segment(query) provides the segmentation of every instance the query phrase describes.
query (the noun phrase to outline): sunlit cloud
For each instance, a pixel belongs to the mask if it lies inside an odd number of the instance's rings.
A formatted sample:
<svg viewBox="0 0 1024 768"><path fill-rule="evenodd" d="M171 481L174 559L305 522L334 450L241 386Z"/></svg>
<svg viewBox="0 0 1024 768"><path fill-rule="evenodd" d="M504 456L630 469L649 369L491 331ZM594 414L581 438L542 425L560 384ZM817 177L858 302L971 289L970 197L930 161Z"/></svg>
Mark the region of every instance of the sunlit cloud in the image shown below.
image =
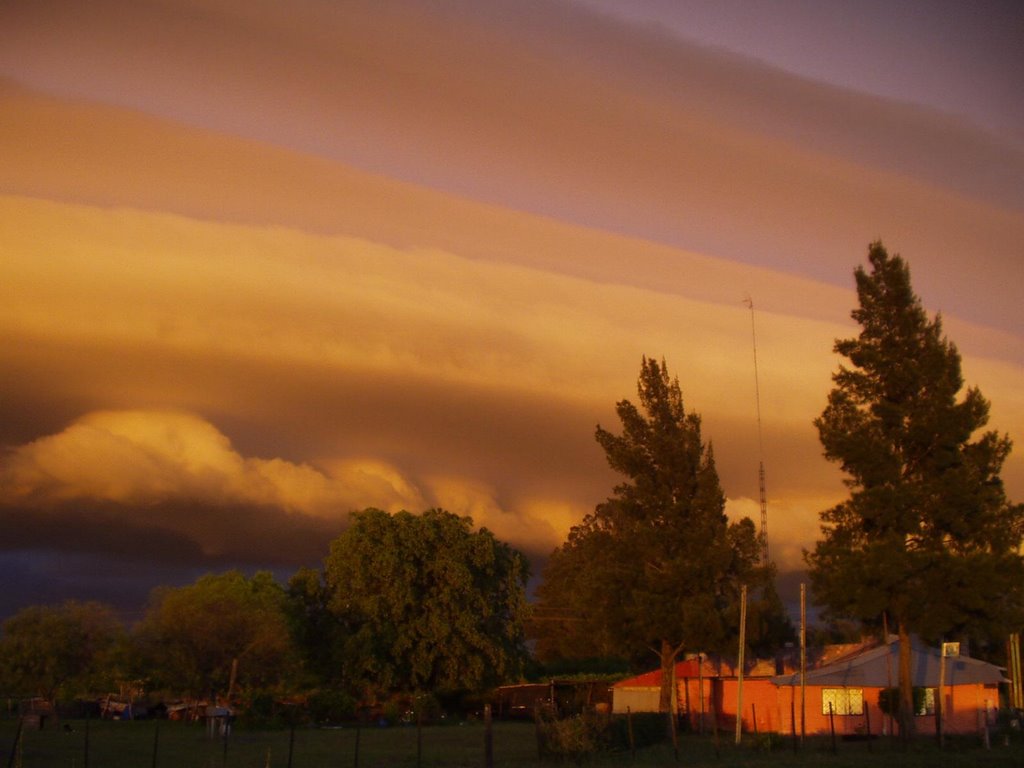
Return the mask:
<svg viewBox="0 0 1024 768"><path fill-rule="evenodd" d="M12 554L49 550L134 559L133 540L166 562L315 564L354 509L450 509L541 559L617 482L593 437L596 424L616 430L615 401L633 397L641 356L664 358L713 446L731 516L759 517L757 466L766 465L770 544L780 567L798 567L817 534L817 515L845 494L838 470L823 459L814 427L839 362L832 343L855 333L852 271L876 236L909 259L915 287L964 354L964 378L992 400L992 428L1012 434L1024 421L1024 352L1019 323L1023 157L1000 140L948 115L815 82L568 2L302 3L287 6L231 0L150 3L0 2L0 399L0 506ZM1024 451L1017 449L1003 472L1011 497L1024 496Z"/></svg>
<svg viewBox="0 0 1024 768"><path fill-rule="evenodd" d="M0 483L8 502L50 503L84 499L134 506L151 506L171 499L210 505L245 505L268 506L299 514L341 517L360 506L395 507L399 489L411 488L395 469L378 463L344 463L337 475L326 473L310 465L283 460L241 456L218 428L194 414L165 411L110 411L87 414L57 434L44 437L12 450L0 472Z"/></svg>

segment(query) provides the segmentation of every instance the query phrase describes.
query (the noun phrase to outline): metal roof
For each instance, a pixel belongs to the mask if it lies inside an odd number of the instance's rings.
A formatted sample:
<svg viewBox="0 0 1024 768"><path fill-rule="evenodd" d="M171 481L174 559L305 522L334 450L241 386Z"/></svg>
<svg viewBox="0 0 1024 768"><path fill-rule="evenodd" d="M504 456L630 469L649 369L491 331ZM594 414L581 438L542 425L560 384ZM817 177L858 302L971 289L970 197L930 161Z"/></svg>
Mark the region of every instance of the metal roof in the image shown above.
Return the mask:
<svg viewBox="0 0 1024 768"><path fill-rule="evenodd" d="M893 641L833 663L806 672L806 685L845 687L891 687L897 685L899 670L899 642ZM1004 669L982 661L963 656L946 657L945 685L972 684L995 684L1008 682L1003 673ZM912 645L911 664L912 684L916 687L938 687L940 677L940 651L914 641ZM772 677L771 682L778 686L800 685L800 673Z"/></svg>

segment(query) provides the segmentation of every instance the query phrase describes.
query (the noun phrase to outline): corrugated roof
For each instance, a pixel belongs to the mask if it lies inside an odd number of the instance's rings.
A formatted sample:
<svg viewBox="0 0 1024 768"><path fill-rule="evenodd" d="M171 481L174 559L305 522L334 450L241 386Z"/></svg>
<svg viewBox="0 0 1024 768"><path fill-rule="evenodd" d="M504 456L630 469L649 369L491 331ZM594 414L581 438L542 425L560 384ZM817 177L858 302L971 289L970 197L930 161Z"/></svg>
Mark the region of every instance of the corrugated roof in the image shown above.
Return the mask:
<svg viewBox="0 0 1024 768"><path fill-rule="evenodd" d="M616 688L658 688L661 684L661 668L640 675L620 681L613 686ZM697 659L688 659L675 664L675 679L679 680L689 677L697 678L700 673ZM709 670L707 658L705 660L705 675L715 674Z"/></svg>
<svg viewBox="0 0 1024 768"><path fill-rule="evenodd" d="M897 640L836 662L808 671L806 677L806 685L846 687L888 687L897 685L899 662L899 644ZM968 684L995 684L1007 682L1002 668L979 660L961 656L946 658L945 681L947 685ZM911 665L912 684L916 687L937 687L940 679L940 653L938 649L928 647L913 641ZM771 682L778 686L800 685L800 674L774 676Z"/></svg>

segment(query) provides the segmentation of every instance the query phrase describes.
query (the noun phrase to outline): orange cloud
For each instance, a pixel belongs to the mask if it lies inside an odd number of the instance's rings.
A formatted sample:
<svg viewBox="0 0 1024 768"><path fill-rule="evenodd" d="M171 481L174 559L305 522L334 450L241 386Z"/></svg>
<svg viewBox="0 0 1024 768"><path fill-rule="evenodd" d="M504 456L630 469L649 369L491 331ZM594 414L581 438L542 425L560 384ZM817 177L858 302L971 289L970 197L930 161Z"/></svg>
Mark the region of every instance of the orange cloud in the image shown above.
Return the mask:
<svg viewBox="0 0 1024 768"><path fill-rule="evenodd" d="M1024 352L1017 320L1021 243L1021 157L971 130L931 113L832 89L597 18L569 4L308 4L296 9L224 0L175 8L173 3L0 3L0 205L0 353L4 487L12 498L61 505L92 498L96 520L141 514L155 531L185 517L173 551L243 556L236 515L259 532L266 557L291 533L291 562L318 550L354 507L419 510L437 503L474 519L516 544L544 553L615 484L592 437L595 423L615 429L614 402L633 396L640 355L664 356L713 443L731 513L758 517L756 471L762 439L756 428L748 293L756 305L763 438L773 553L792 566L817 534L817 514L844 494L837 471L822 458L811 420L820 413L836 366L832 340L853 334L851 271L876 235L908 258L926 307L943 310L947 329L965 355L965 376L993 401L993 427L1005 431L1024 423ZM1012 497L1024 495L1024 451L1015 453L1003 473ZM124 542L102 540L97 551L117 550Z"/></svg>
<svg viewBox="0 0 1024 768"><path fill-rule="evenodd" d="M407 500L400 497L412 488L394 469L378 463L348 463L334 476L307 464L243 456L234 449L229 439L211 424L194 414L168 411L107 411L88 414L58 433L16 448L4 463L0 479L9 501L60 502L78 498L144 507L176 498L203 504L272 506L294 513L342 518L351 510L367 505L393 509Z"/></svg>

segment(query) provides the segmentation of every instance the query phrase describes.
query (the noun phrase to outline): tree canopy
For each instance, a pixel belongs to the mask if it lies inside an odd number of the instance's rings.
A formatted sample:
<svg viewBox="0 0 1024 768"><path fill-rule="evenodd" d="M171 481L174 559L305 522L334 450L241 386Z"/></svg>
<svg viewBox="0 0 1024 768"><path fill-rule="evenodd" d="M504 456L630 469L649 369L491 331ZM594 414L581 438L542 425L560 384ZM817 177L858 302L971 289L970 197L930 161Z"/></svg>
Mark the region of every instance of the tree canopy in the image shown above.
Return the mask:
<svg viewBox="0 0 1024 768"><path fill-rule="evenodd" d="M220 696L227 695L234 685L252 690L272 688L288 678L294 669L295 659L285 611L285 592L269 572L259 572L249 578L237 570L219 574L208 574L187 587L155 589L148 611L136 631L136 637L147 674L155 684L203 695L213 692Z"/></svg>
<svg viewBox="0 0 1024 768"><path fill-rule="evenodd" d="M758 537L749 517L731 524L724 513L725 501L711 447L702 441L700 416L685 411L678 379L670 378L666 364L644 357L638 381L639 407L624 399L616 405L623 432L618 435L598 426L595 433L611 467L624 477L608 499L571 530L567 542L553 553L538 591L538 624L543 650L558 653L557 632L568 632L583 652L632 658L654 651L663 669L662 706L667 708L671 695L668 671L684 648L702 651L721 650L736 634L739 618L738 601L742 585L765 585L771 569L760 567Z"/></svg>
<svg viewBox="0 0 1024 768"><path fill-rule="evenodd" d="M376 692L433 690L440 691L474 690L518 676L525 660L524 625L527 608L525 590L529 567L521 553L495 538L487 529L472 530L472 519L434 508L416 516L404 511L392 515L376 508L353 513L351 526L333 542L324 568L331 609L348 628L344 657L353 678Z"/></svg>
<svg viewBox="0 0 1024 768"><path fill-rule="evenodd" d="M826 408L815 422L826 457L843 468L850 498L821 514L823 536L807 556L814 595L831 615L877 623L884 612L898 629L909 664L909 633L914 632L934 641L945 635L991 641L1020 619L1024 569L1018 550L1024 530L1024 506L1009 504L999 474L1011 447L1009 438L991 431L976 434L988 421L989 404L976 387L963 390L960 354L943 334L940 316L930 320L911 287L909 267L876 241L869 248L870 272L859 266L855 272L859 306L851 314L862 329L856 338L837 340L834 350L848 360L836 372ZM909 667L902 669L905 713L909 713Z"/></svg>
<svg viewBox="0 0 1024 768"><path fill-rule="evenodd" d="M0 681L8 692L37 696L53 702L59 694L67 696L97 688L108 688L113 682L109 677L114 671L114 657L125 636L125 631L112 608L101 603L68 601L59 605L26 607L3 622L0 638Z"/></svg>

